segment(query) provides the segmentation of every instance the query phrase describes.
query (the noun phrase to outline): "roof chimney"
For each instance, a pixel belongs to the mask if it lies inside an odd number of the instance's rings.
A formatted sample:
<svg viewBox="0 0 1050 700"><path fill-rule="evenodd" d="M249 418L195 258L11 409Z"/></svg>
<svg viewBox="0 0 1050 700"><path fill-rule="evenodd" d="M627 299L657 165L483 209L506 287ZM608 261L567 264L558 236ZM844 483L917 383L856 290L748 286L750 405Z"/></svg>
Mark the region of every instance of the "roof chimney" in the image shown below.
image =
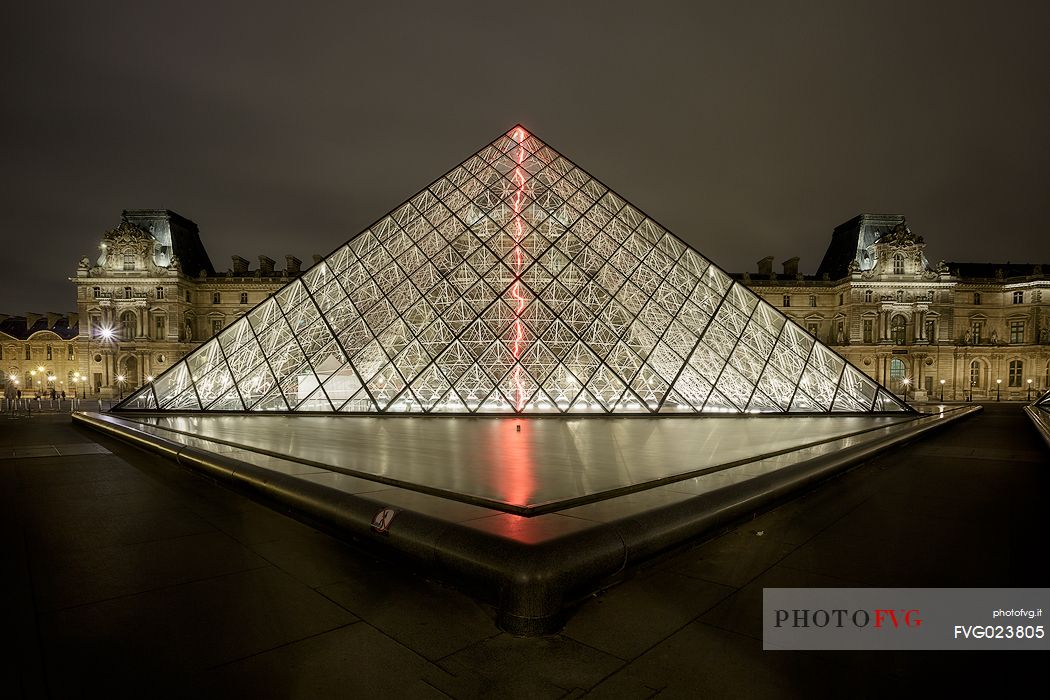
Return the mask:
<svg viewBox="0 0 1050 700"><path fill-rule="evenodd" d="M787 260L782 263L785 275L792 278L797 276L800 258L797 256Z"/></svg>
<svg viewBox="0 0 1050 700"><path fill-rule="evenodd" d="M773 275L772 267L774 256L767 256L757 262L758 270L759 275L768 276Z"/></svg>
<svg viewBox="0 0 1050 700"><path fill-rule="evenodd" d="M286 256L286 274L290 276L300 274L302 261L296 257L290 254Z"/></svg>
<svg viewBox="0 0 1050 700"><path fill-rule="evenodd" d="M323 259L323 255L315 254L311 257L313 257L313 261L315 265L320 263Z"/></svg>
<svg viewBox="0 0 1050 700"><path fill-rule="evenodd" d="M249 270L249 261L237 255L232 255L233 267L233 271L235 274L242 275L247 274Z"/></svg>
<svg viewBox="0 0 1050 700"><path fill-rule="evenodd" d="M274 269L275 261L272 259L264 255L260 255L259 258L260 272L261 276L272 276L274 273Z"/></svg>

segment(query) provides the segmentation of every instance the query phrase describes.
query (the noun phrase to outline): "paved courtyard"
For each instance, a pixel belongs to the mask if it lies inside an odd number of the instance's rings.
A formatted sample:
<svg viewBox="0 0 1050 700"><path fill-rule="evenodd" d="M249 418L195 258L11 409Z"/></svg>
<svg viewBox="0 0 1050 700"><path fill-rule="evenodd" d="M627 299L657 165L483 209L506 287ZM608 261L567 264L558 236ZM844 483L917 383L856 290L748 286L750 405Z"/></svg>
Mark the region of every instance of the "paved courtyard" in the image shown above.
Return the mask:
<svg viewBox="0 0 1050 700"><path fill-rule="evenodd" d="M158 457L71 425L67 414L0 415L0 518L7 653L3 654L5 695L33 697L109 696L386 697L748 697L883 696L928 684L937 688L1045 687L1045 656L1018 653L762 652L760 636L761 589L770 586L1050 586L1045 508L1050 480L1050 456L1017 404L1001 403L923 440L879 457L807 494L695 546L668 555L635 572L626 581L584 602L559 635L535 639L513 638L494 627L494 611L474 599L299 523Z"/></svg>

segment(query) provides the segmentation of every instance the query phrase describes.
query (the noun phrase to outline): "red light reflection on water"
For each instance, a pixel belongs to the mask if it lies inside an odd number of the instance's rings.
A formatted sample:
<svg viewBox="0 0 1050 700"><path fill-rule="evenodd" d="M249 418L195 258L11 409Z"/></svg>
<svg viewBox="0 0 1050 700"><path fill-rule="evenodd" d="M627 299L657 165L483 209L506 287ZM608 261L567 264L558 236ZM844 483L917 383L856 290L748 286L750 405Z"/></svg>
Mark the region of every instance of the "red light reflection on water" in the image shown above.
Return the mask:
<svg viewBox="0 0 1050 700"><path fill-rule="evenodd" d="M522 506L530 505L535 493L537 482L537 466L532 442L537 438L533 433L536 424L532 421L512 418L493 421L493 430L490 434L495 443L493 453L500 454L500 468L491 474L495 481L492 485L498 499L510 504Z"/></svg>

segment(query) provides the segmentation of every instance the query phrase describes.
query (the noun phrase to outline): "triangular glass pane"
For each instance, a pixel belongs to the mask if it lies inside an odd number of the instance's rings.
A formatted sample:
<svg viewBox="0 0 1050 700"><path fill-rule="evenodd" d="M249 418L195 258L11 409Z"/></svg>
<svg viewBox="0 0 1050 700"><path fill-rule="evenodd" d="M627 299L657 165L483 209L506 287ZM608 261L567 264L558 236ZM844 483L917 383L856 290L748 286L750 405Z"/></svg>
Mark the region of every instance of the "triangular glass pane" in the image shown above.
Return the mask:
<svg viewBox="0 0 1050 700"><path fill-rule="evenodd" d="M283 412L288 410L288 406L280 389L274 389L260 400L253 406L249 407L251 411L256 412L276 411Z"/></svg>
<svg viewBox="0 0 1050 700"><path fill-rule="evenodd" d="M352 397L348 400L339 408L340 412L363 413L371 413L377 410L373 402L364 389L361 389Z"/></svg>
<svg viewBox="0 0 1050 700"><path fill-rule="evenodd" d="M127 398L121 406L122 409L135 410L154 409L157 405L151 387L147 385L131 396Z"/></svg>
<svg viewBox="0 0 1050 700"><path fill-rule="evenodd" d="M276 386L277 382L265 361L252 372L238 381L238 388L246 405L250 409L264 397L268 395Z"/></svg>
<svg viewBox="0 0 1050 700"><path fill-rule="evenodd" d="M197 411L201 410L201 406L193 387L191 386L180 393L174 396L166 403L162 402L160 406L160 410L177 411Z"/></svg>
<svg viewBox="0 0 1050 700"><path fill-rule="evenodd" d="M331 404L321 388L318 387L304 400L295 408L296 411L303 412L311 411L330 412L334 410Z"/></svg>

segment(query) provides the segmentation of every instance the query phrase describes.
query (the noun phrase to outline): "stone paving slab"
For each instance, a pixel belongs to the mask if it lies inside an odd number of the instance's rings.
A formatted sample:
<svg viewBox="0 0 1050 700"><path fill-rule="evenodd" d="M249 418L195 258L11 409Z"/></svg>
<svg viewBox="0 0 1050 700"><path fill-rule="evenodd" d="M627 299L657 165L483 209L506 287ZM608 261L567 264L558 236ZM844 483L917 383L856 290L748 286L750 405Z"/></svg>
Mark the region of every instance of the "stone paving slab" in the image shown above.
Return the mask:
<svg viewBox="0 0 1050 700"><path fill-rule="evenodd" d="M153 509L68 511L67 501L23 496L69 481L55 478L55 468L79 469L78 457L57 458L47 471L30 468L36 459L0 463L0 595L8 652L0 656L0 681L4 697L454 697L730 698L959 696L1028 697L1044 683L1043 655L1005 653L763 652L755 624L761 609L754 592L765 582L878 580L901 575L899 551L858 558L840 571L830 545L847 547L862 533L883 527L904 492L935 495L943 510L934 517L899 519L900 539L934 537L940 547L924 552L923 585L958 583L956 552L1002 552L987 575L998 586L1050 586L1050 562L1040 554L1050 533L1039 500L1050 491L1050 471L1030 456L1050 456L1018 407L986 406L984 413L903 448L892 450L755 518L729 525L727 533L645 563L615 586L587 598L561 634L540 638L515 638L496 629L494 610L405 568L254 503L164 459L54 419L31 419L0 428L0 442L94 439L111 451L86 475L100 480L138 477L152 484ZM175 539L199 532L224 533L265 563L262 568L186 581L51 612L37 608L38 568L55 556L90 557L90 551L120 544ZM953 457L937 458L939 447L1000 447L1008 459L987 455L960 463ZM434 658L443 642L410 630L429 628L456 640L447 656ZM917 510L919 500L900 501L899 513ZM87 569L83 581L96 585L97 570ZM961 506L955 518L947 517L951 501ZM339 591L339 604L320 591ZM958 527L967 518L976 527Z"/></svg>

